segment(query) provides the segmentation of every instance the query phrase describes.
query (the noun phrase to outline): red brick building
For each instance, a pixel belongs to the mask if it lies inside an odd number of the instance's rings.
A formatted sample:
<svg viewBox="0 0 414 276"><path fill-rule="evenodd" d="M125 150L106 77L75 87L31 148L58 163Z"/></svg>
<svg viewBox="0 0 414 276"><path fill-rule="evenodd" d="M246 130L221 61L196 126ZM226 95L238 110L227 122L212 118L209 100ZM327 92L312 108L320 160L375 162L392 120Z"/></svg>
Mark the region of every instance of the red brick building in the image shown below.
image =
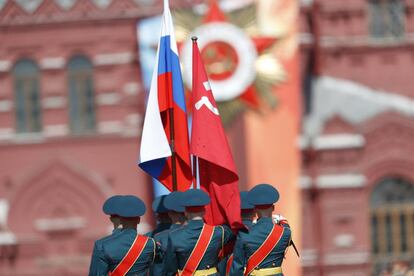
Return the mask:
<svg viewBox="0 0 414 276"><path fill-rule="evenodd" d="M304 58L304 71L309 70L305 65L313 62L313 72L319 74L305 91L312 91L312 96L306 95L310 101L310 112L304 117L301 144L304 153L311 151L311 159L304 160L301 184L303 188L303 255L302 262L305 275L317 275L318 263L323 269L324 275L377 275L392 262L399 260L414 264L414 144L412 138L414 127L414 80L411 75L414 62L412 54L414 22L412 1L343 1L319 0L310 5L304 2L301 18L306 19L306 14L313 13L313 20L303 20L302 42ZM316 53L313 60L308 58L309 53ZM320 217L314 214L319 208ZM315 226L319 220L321 227Z"/></svg>
<svg viewBox="0 0 414 276"><path fill-rule="evenodd" d="M101 210L101 204L108 195L116 193L135 193L150 202L152 193L148 179L136 166L140 129L144 107L144 96L137 57L136 20L161 12L161 1L149 0L2 0L0 7L0 275L86 275L93 240L107 233L109 225ZM317 64L319 76L310 86L304 86L305 96L309 95L309 113L305 116L300 144L304 152L315 149L311 159L305 160L300 184L303 189L303 230L302 263L305 275L315 275L319 263L326 275L376 275L376 269L396 259L413 262L414 250L414 120L414 80L411 76L413 61L414 2L408 1L347 1L319 0L313 12L317 23L310 29L307 16L312 10L308 1L303 1L301 12L301 40L304 80L309 74L310 63ZM234 148L244 147L239 134L244 130L241 116L229 130ZM244 186L243 151L239 150L235 153ZM152 222L147 216L141 230L148 229ZM320 218L313 212L319 208Z"/></svg>
<svg viewBox="0 0 414 276"><path fill-rule="evenodd" d="M0 275L86 275L93 241L110 230L107 218L101 213L102 203L109 195L132 193L140 196L150 203L152 196L147 177L136 166L144 96L137 59L136 20L159 12L161 7L159 1L0 1L0 164L0 196L2 204L2 224L0 228L1 251ZM142 232L149 228L152 221L143 221Z"/></svg>

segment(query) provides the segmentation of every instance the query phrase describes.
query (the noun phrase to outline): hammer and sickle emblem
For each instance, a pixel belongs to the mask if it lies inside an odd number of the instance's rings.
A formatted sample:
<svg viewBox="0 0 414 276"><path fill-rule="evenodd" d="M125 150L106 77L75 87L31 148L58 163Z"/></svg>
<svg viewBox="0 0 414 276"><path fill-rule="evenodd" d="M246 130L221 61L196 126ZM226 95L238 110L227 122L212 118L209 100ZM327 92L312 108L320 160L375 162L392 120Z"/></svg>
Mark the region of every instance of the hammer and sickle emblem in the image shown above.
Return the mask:
<svg viewBox="0 0 414 276"><path fill-rule="evenodd" d="M219 114L219 112L217 108L213 106L211 102L209 101L208 97L204 96L203 95L199 101L195 103L195 108L198 110L204 105L214 114L218 116Z"/></svg>
<svg viewBox="0 0 414 276"><path fill-rule="evenodd" d="M218 116L219 116L219 112L217 108L213 106L214 105L210 102L208 97L203 95L199 101L195 103L195 108L198 110L204 105L214 114ZM203 82L204 89L207 91L210 91L211 89L210 83L208 81L204 81L206 82Z"/></svg>

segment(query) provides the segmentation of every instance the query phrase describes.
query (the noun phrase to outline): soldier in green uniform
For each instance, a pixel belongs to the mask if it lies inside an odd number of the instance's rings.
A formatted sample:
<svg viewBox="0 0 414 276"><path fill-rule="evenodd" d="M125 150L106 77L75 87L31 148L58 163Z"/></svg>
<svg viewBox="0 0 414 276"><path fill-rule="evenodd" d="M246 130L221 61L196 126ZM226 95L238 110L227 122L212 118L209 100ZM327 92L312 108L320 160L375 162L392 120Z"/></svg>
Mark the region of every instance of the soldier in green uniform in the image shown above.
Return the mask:
<svg viewBox="0 0 414 276"><path fill-rule="evenodd" d="M248 194L248 192L246 191L242 191L241 193L240 191L241 211L242 222L248 231L254 224L253 222L255 218L256 217L255 206L249 202L247 198Z"/></svg>
<svg viewBox="0 0 414 276"><path fill-rule="evenodd" d="M153 202L152 205L152 209L156 216L157 221L157 225L155 229L145 234L146 235L150 237L154 237L155 235L156 234L162 231L169 229L171 226L171 220L169 216L168 215L168 210L165 206L164 203L166 196L167 195L161 195L163 196L156 197Z"/></svg>
<svg viewBox="0 0 414 276"><path fill-rule="evenodd" d="M244 229L240 229L237 235L237 239L242 239L244 236L248 234L249 229L253 226L253 221L256 215L256 213L254 209L254 205L250 204L250 203L247 199L248 192L247 191L244 191L240 192L241 214L242 222L245 227ZM221 275L229 275L231 264L233 260L234 257L232 253L230 256L228 256L221 261L220 260L219 267L219 271Z"/></svg>
<svg viewBox="0 0 414 276"><path fill-rule="evenodd" d="M256 186L248 193L247 198L250 204L254 205L258 218L257 223L251 226L247 234L240 235L236 243L234 251L234 259L231 266L230 275L240 276L245 275L275 275L279 276L283 275L281 266L284 258L285 252L290 244L291 238L291 231L284 219L280 224L276 224L273 218L272 214L274 210L274 204L279 200L279 193L274 187L268 184L261 184Z"/></svg>
<svg viewBox="0 0 414 276"><path fill-rule="evenodd" d="M188 219L188 224L169 233L167 250L165 254L165 259L163 267L163 275L172 276L178 273L183 276L190 275L219 275L217 271L218 257L220 251L224 246L233 236L230 228L226 225L220 226L210 226L204 223L203 218L205 211L205 205L209 204L210 200L209 196L203 190L191 189L183 193L182 198L182 204L185 208L185 213Z"/></svg>
<svg viewBox="0 0 414 276"><path fill-rule="evenodd" d="M154 263L150 271L150 275L155 275L153 276L161 275L162 271L165 253L167 249L168 240L169 234L173 232L183 226L186 222L186 218L184 213L185 209L182 205L181 198L183 192L172 192L165 197L164 204L168 210L168 214L170 218L172 223L170 228L166 230L160 232L154 235L155 240L159 251L159 256Z"/></svg>
<svg viewBox="0 0 414 276"><path fill-rule="evenodd" d="M120 201L115 211L119 216L121 221L122 229L119 234L113 236L103 241L101 247L97 249L96 256L92 261L89 274L91 276L106 276L110 273L115 276L120 275L147 275L149 267L153 262L156 255L156 245L153 239L143 235L138 235L137 230L137 226L140 221L140 217L146 212L145 204L135 196L129 195L127 196L122 196Z"/></svg>
<svg viewBox="0 0 414 276"><path fill-rule="evenodd" d="M117 208L119 208L120 203L122 196L120 195L116 195L107 199L104 203L102 208L104 213L109 216L109 218L113 225L113 229L111 234L100 239L96 241L95 240L91 261L90 267L93 267L91 266L99 260L97 260L98 256L98 252L102 249L102 243L113 236L118 234L122 231L121 230L120 218L116 212Z"/></svg>

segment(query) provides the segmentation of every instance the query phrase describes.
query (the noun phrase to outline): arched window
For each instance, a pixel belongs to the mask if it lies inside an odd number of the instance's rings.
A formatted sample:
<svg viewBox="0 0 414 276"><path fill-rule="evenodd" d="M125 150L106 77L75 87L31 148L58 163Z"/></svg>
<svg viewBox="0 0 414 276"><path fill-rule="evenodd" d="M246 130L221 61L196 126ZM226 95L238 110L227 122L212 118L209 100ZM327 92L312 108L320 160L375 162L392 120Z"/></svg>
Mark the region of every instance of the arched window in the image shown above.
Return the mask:
<svg viewBox="0 0 414 276"><path fill-rule="evenodd" d="M375 268L373 269L376 271L396 260L403 261L414 262L414 184L400 178L385 178L375 188L371 196L371 228L372 254Z"/></svg>
<svg viewBox="0 0 414 276"><path fill-rule="evenodd" d="M40 132L42 127L41 124L40 86L39 75L40 77L38 66L32 61L28 59L22 59L16 63L13 71L15 98L16 131L19 133L25 133Z"/></svg>
<svg viewBox="0 0 414 276"><path fill-rule="evenodd" d="M68 79L70 123L71 129L73 133L77 134L92 133L95 129L95 110L93 84L93 68L91 63L87 58L80 56L75 56L68 62Z"/></svg>

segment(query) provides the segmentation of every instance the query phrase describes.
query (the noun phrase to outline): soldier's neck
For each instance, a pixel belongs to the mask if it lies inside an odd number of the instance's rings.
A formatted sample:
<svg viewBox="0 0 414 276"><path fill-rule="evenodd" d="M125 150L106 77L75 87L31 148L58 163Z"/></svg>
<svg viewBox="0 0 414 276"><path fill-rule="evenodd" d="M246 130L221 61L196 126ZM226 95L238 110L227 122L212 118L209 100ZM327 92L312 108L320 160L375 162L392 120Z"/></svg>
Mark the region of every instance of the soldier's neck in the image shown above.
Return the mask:
<svg viewBox="0 0 414 276"><path fill-rule="evenodd" d="M266 209L259 209L257 210L257 214L259 219L262 218L271 218L272 216L273 208L268 208Z"/></svg>
<svg viewBox="0 0 414 276"><path fill-rule="evenodd" d="M247 215L243 215L242 213L242 220L245 221L253 221L254 219L254 215L249 214Z"/></svg>
<svg viewBox="0 0 414 276"><path fill-rule="evenodd" d="M192 213L191 212L187 213L187 216L188 220L203 220L204 212L196 212Z"/></svg>
<svg viewBox="0 0 414 276"><path fill-rule="evenodd" d="M188 213L187 216L188 220L203 220L203 214L197 213Z"/></svg>
<svg viewBox="0 0 414 276"><path fill-rule="evenodd" d="M127 229L131 229L136 230L137 228L137 224L123 224L122 227L124 230Z"/></svg>
<svg viewBox="0 0 414 276"><path fill-rule="evenodd" d="M138 225L140 221L140 218L122 218L121 220L122 228L125 229L132 229L136 230Z"/></svg>
<svg viewBox="0 0 414 276"><path fill-rule="evenodd" d="M160 225L161 224L171 224L171 220L167 213L159 213L157 217L157 219Z"/></svg>
<svg viewBox="0 0 414 276"><path fill-rule="evenodd" d="M181 213L173 212L169 212L169 214L172 224L183 224L186 220L185 216Z"/></svg>

